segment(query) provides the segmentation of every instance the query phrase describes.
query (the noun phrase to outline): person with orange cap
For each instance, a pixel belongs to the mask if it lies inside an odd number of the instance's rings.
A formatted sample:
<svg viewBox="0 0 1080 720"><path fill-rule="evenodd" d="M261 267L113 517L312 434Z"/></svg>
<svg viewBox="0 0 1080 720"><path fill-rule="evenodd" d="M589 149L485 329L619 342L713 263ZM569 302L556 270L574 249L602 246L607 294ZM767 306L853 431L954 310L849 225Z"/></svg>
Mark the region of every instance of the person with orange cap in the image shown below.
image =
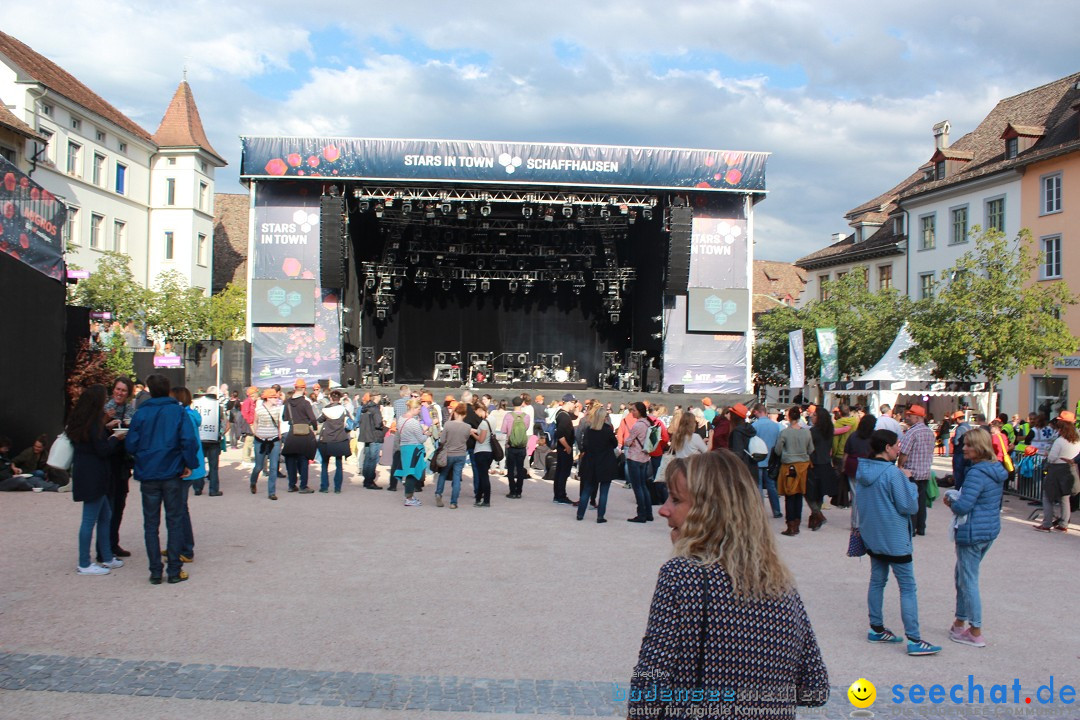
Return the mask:
<svg viewBox="0 0 1080 720"><path fill-rule="evenodd" d="M934 442L934 434L925 423L926 411L921 405L911 404L905 412L905 420L909 427L901 439L897 466L908 471L909 479L917 485L918 493L918 509L916 514L912 517L915 535L925 536L927 489L933 458Z"/></svg>
<svg viewBox="0 0 1080 720"><path fill-rule="evenodd" d="M748 409L743 403L737 403L728 409L728 414L731 427L729 438L729 449L743 462L747 465L751 477L757 482L758 474L758 463L759 459L755 459L750 455L749 448L751 438L755 437L757 433L753 425L747 422Z"/></svg>

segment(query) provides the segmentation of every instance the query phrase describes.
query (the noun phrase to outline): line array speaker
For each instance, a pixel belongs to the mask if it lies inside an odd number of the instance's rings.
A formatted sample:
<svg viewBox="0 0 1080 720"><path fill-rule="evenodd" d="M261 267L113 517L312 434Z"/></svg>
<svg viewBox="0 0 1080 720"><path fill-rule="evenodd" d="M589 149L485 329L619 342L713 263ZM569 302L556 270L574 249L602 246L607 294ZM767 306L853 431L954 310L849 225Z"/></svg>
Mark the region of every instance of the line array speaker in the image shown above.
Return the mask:
<svg viewBox="0 0 1080 720"><path fill-rule="evenodd" d="M346 252L345 231L345 199L339 196L323 195L321 199L320 216L320 285L324 288L342 288L345 284Z"/></svg>
<svg viewBox="0 0 1080 720"><path fill-rule="evenodd" d="M689 270L691 251L692 209L687 207L672 207L670 211L670 234L665 290L665 295L686 295L689 281Z"/></svg>

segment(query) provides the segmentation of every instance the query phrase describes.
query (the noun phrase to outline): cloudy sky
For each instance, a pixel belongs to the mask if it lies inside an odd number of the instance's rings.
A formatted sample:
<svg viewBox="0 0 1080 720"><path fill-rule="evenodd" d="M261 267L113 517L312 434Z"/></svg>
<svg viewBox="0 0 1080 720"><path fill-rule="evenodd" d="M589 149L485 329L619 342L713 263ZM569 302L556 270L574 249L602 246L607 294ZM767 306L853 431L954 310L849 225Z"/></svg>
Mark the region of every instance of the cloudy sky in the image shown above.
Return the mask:
<svg viewBox="0 0 1080 720"><path fill-rule="evenodd" d="M616 2L598 1L389 3L202 0L174 3L127 0L38 0L5 6L1 28L52 59L153 133L185 67L211 142L231 164L219 174L218 192L239 192L240 134L309 134L649 145L772 152L767 175L769 193L756 214L756 257L789 261L829 243L832 232L845 231L843 213L894 185L931 157L933 123L951 120L954 140L972 129L999 99L1080 70L1080 3L1069 1L1020 3L991 0L892 4L830 0Z"/></svg>

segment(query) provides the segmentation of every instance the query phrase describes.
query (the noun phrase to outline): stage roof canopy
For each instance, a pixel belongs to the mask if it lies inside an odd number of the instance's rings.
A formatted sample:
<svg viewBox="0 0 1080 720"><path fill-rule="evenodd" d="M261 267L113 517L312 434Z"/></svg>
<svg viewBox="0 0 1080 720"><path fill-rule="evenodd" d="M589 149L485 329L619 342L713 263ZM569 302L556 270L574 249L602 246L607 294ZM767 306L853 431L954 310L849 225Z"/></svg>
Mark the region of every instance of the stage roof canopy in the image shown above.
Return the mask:
<svg viewBox="0 0 1080 720"><path fill-rule="evenodd" d="M765 168L769 153L717 150L446 140L287 137L243 137L242 179L305 178L376 181L394 183L431 183L697 191L763 195L766 191Z"/></svg>

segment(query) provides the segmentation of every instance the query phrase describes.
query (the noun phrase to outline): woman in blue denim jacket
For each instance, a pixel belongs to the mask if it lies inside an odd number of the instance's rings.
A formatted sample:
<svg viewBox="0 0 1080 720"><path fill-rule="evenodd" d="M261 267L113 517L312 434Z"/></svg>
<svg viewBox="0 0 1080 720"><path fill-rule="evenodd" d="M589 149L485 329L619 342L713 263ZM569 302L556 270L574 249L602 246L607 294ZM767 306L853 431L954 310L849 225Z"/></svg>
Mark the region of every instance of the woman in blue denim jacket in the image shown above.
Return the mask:
<svg viewBox="0 0 1080 720"><path fill-rule="evenodd" d="M1008 475L1003 465L996 460L990 434L981 427L967 432L964 437L964 456L971 463L966 472L963 487L956 498L945 497L944 502L958 519L955 528L956 559L955 574L956 596L956 618L950 630L950 639L955 642L975 647L985 647L986 643L982 631L982 609L978 581L981 561L1000 532L1000 512L1004 482Z"/></svg>

